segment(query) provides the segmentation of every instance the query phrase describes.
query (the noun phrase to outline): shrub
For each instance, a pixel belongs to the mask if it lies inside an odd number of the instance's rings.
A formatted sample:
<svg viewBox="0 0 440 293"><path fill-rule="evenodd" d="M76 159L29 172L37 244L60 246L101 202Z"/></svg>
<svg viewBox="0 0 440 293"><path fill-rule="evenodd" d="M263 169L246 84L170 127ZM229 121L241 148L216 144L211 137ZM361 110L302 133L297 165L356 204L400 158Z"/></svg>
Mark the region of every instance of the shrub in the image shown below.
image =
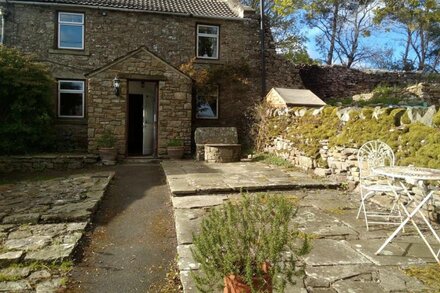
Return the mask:
<svg viewBox="0 0 440 293"><path fill-rule="evenodd" d="M107 130L104 131L103 134L98 137L97 142L97 147L100 148L112 148L115 146L116 140L115 136L114 135L111 131L107 129Z"/></svg>
<svg viewBox="0 0 440 293"><path fill-rule="evenodd" d="M295 249L293 245L299 238L300 234L289 229L290 223L295 211L292 203L284 197L275 195L256 195L251 197L246 195L236 203L228 202L223 208L212 210L202 222L200 234L193 237L194 247L192 251L194 258L200 265L200 272L193 274L198 289L203 292L212 292L215 286L220 286L221 280L226 276L232 275L239 276L252 288L252 292L256 291L252 282L254 278L262 278L265 274L262 267L264 263L270 265L269 273L272 279L274 289L282 291L287 281L292 282L295 270L295 257L294 252L301 254L308 252L309 246L306 236L302 246ZM290 252L290 257L283 257L283 252Z"/></svg>
<svg viewBox="0 0 440 293"><path fill-rule="evenodd" d="M47 68L43 65L37 62L32 58L21 53L17 49L7 48L0 45L0 154L15 154L53 150L55 147L55 133L52 126L53 116L52 94L53 92L53 81Z"/></svg>
<svg viewBox="0 0 440 293"><path fill-rule="evenodd" d="M167 146L172 147L179 147L184 145L182 140L178 139L172 139L168 142Z"/></svg>

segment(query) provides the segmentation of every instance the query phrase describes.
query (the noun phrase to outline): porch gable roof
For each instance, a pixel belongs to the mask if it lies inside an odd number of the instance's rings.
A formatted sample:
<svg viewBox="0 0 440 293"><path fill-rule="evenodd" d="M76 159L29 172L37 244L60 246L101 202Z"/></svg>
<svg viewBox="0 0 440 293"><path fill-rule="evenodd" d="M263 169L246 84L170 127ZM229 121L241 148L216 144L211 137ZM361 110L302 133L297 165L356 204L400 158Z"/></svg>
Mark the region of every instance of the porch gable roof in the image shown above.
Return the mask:
<svg viewBox="0 0 440 293"><path fill-rule="evenodd" d="M164 64L168 67L170 68L183 77L188 78L186 79L192 80L192 78L183 72L167 62L150 51L144 46L142 46L137 49L127 53L127 54L123 56L118 58L113 61L86 74L85 73L85 77L90 78L118 64L123 62L128 59L137 54L140 52L143 52L149 55L153 58Z"/></svg>

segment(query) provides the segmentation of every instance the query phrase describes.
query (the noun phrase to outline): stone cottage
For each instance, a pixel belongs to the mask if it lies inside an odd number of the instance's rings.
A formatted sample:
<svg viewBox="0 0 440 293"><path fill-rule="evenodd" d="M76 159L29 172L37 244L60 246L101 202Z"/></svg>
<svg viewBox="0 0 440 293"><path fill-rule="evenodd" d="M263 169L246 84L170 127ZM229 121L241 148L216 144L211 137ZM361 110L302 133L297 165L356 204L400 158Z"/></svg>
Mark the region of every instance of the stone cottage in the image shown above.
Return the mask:
<svg viewBox="0 0 440 293"><path fill-rule="evenodd" d="M243 130L243 115L247 108L258 100L261 92L261 70L259 38L259 20L254 10L240 4L239 0L144 0L140 1L102 0L83 1L79 0L0 0L2 32L0 39L4 45L17 48L24 52L36 55L38 59L48 65L57 83L54 89L54 96L57 128L62 138L78 148L96 152L96 140L107 128L116 135L119 156L165 154L169 139L179 139L184 140L187 154L191 151L191 137L195 128L201 126L235 126ZM192 60L195 67L210 69L245 64L247 68L246 90L237 93L236 88L224 83L209 86L209 90L194 91L194 81L180 69L182 64L186 64ZM286 82L277 86L292 86L292 78Z"/></svg>

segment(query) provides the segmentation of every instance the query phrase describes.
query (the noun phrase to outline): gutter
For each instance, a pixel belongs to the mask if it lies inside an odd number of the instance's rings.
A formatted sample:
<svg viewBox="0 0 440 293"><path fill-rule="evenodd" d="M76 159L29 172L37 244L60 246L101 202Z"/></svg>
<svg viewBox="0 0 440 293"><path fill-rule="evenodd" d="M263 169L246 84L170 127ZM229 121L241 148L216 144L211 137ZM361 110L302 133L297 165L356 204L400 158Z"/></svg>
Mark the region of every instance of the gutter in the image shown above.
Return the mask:
<svg viewBox="0 0 440 293"><path fill-rule="evenodd" d="M105 10L119 11L128 12L147 13L156 14L170 15L179 16L199 18L210 19L229 20L233 20L240 21L245 20L245 18L237 17L230 17L212 16L196 15L189 13L181 13L169 12L153 11L137 9L129 8L120 8L103 6L89 5L74 4L54 3L41 2L27 1L18 1L0 0L0 3L8 3L21 4L36 5L51 6L74 7L88 8L92 9Z"/></svg>

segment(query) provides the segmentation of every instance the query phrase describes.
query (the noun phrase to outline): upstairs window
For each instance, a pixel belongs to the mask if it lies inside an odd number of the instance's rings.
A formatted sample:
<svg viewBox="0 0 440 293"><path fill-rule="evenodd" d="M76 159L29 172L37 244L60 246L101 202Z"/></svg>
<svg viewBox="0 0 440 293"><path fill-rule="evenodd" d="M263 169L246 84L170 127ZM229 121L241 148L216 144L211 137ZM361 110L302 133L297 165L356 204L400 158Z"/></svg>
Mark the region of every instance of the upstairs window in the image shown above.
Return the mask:
<svg viewBox="0 0 440 293"><path fill-rule="evenodd" d="M58 80L58 116L62 118L84 118L84 81L66 80Z"/></svg>
<svg viewBox="0 0 440 293"><path fill-rule="evenodd" d="M58 48L63 49L69 49L84 50L84 14L80 13L76 13L58 12Z"/></svg>
<svg viewBox="0 0 440 293"><path fill-rule="evenodd" d="M207 25L197 25L197 57L205 59L218 59L219 55L219 26Z"/></svg>

